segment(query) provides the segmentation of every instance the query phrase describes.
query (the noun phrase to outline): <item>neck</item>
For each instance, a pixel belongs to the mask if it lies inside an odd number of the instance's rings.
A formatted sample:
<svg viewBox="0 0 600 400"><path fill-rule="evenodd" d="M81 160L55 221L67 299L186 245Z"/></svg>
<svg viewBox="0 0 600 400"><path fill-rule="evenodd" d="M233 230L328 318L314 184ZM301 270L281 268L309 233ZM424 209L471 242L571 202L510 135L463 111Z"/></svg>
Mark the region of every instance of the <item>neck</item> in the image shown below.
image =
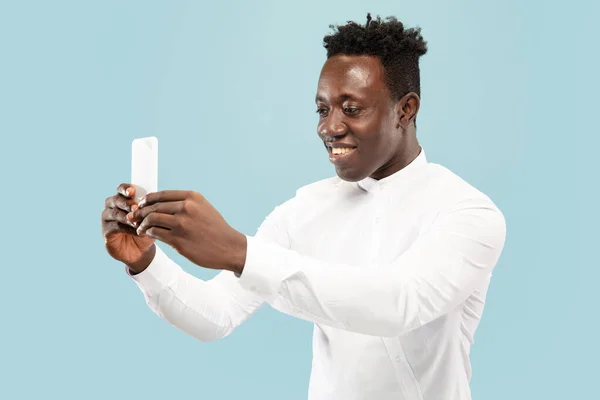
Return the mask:
<svg viewBox="0 0 600 400"><path fill-rule="evenodd" d="M404 145L402 146L402 150L396 154L385 164L369 177L378 180L385 178L399 171L407 166L418 157L421 151L421 147L415 135L407 135Z"/></svg>

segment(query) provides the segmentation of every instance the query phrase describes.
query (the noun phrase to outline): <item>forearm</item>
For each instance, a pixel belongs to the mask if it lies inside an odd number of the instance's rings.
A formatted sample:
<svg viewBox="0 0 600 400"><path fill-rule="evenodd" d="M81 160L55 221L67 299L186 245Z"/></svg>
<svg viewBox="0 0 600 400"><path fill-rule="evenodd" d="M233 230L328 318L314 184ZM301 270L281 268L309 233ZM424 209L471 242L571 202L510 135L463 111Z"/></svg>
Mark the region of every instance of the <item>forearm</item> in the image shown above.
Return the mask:
<svg viewBox="0 0 600 400"><path fill-rule="evenodd" d="M287 305L292 314L300 318L359 333L380 336L396 336L421 326L445 314L460 304L488 277L496 263L504 244L504 221L502 215L492 210L467 210L456 216L452 216L452 224L442 221L438 227L417 242L396 260L388 265L357 266L329 263L301 255L255 238L248 238L246 264L240 278L241 285L254 291L269 301L277 300Z"/></svg>
<svg viewBox="0 0 600 400"><path fill-rule="evenodd" d="M173 326L202 341L211 341L225 337L249 317L252 312L262 304L260 300L249 299L249 295L244 292L227 270L209 281L203 281L187 273L158 248L156 254L150 265L142 272L132 276L135 282L143 293L147 303L151 310Z"/></svg>
<svg viewBox="0 0 600 400"><path fill-rule="evenodd" d="M286 304L290 314L302 319L358 333L379 336L396 336L421 324L420 308L414 300L417 295L417 283L404 280L389 267L379 268L367 265L361 266L328 263L319 260L301 256L291 251L276 248L266 243L261 243L249 238L249 245L248 259L261 263L259 274L251 274L247 265L242 273L241 279L242 285L262 296L269 302ZM273 263L267 262L259 252L273 257Z"/></svg>

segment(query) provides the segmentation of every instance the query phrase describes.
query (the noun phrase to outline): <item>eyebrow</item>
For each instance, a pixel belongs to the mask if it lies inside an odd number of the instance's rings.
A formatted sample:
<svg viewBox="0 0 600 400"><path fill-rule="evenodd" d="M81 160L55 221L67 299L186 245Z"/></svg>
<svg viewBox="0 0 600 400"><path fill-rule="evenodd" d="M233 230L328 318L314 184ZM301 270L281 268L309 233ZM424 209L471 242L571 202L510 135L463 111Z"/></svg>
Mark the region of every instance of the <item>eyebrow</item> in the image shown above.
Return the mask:
<svg viewBox="0 0 600 400"><path fill-rule="evenodd" d="M344 93L339 96L336 98L342 101L351 100L359 100L359 98L353 95L346 93ZM315 102L327 102L327 101L323 96L317 95L315 99Z"/></svg>

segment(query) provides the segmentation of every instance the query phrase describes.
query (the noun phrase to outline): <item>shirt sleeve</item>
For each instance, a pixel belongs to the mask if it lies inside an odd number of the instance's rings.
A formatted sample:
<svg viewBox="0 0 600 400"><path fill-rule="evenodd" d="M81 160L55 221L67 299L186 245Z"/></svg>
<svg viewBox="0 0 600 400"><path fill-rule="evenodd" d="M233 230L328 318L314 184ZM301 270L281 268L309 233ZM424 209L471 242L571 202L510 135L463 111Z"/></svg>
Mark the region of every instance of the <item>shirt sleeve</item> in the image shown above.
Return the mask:
<svg viewBox="0 0 600 400"><path fill-rule="evenodd" d="M396 336L419 327L449 312L461 304L484 280L488 279L500 256L505 243L506 227L504 216L488 199L471 199L439 213L429 230L421 235L409 249L388 265L368 265L360 266L329 263L305 256L257 237L248 237L248 243L246 263L239 279L242 286L270 302L275 299L284 302L296 317L350 331L377 336Z"/></svg>
<svg viewBox="0 0 600 400"><path fill-rule="evenodd" d="M230 271L223 271L210 280L204 281L186 272L176 263L167 256L157 244L156 254L150 265L141 273L134 275L129 274L143 294L147 304L151 310L172 325L201 341L210 341L220 339L228 335L263 305L264 299L241 286L238 278ZM289 206L289 201L274 210L259 227L256 236L264 243L270 243L280 248L289 248L288 234L284 226L278 223L282 219L276 215L283 213Z"/></svg>

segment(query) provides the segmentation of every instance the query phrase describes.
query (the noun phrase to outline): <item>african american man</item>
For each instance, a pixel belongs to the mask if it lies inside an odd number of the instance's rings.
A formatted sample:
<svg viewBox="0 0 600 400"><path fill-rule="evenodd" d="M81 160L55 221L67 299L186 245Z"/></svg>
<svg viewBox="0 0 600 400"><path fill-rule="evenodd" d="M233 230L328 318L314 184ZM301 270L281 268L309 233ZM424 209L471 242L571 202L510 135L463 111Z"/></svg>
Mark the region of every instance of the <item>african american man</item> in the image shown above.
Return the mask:
<svg viewBox="0 0 600 400"><path fill-rule="evenodd" d="M506 229L504 216L489 198L443 166L428 162L416 136L416 119L420 103L419 58L428 51L419 29L407 29L396 18L369 18L365 25L352 22L335 28L323 41L328 54L319 77L316 98L318 117L317 133L337 174L304 187L269 214L253 237L234 230L201 194L189 191L162 191L149 194L137 204L133 199L135 188L127 183L118 187L117 194L107 199L101 222L108 254L122 263L143 294L150 308L166 321L203 342L225 338L265 303L281 312L314 323L313 358L309 388L309 400L470 400L470 347L483 310L491 275L504 246ZM221 270L212 280L203 281L185 272L156 245L156 241L171 247L199 267Z"/></svg>

